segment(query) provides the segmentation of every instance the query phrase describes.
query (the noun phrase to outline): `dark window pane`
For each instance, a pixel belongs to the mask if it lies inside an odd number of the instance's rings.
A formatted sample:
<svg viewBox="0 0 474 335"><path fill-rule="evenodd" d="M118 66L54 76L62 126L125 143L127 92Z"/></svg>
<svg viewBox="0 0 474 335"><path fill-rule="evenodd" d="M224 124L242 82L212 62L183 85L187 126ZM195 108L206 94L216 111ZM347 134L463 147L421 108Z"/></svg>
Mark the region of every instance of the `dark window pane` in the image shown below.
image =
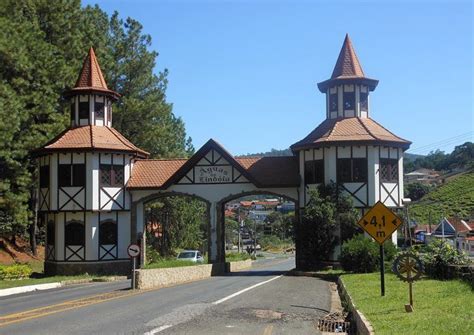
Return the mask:
<svg viewBox="0 0 474 335"><path fill-rule="evenodd" d="M347 182L351 182L351 159L338 159L337 164L337 181L340 183Z"/></svg>
<svg viewBox="0 0 474 335"><path fill-rule="evenodd" d="M85 186L86 178L86 173L85 164L74 164L73 166L72 164L73 170L73 185L71 186Z"/></svg>
<svg viewBox="0 0 474 335"><path fill-rule="evenodd" d="M393 159L391 163L390 176L392 182L398 182L398 164L397 160Z"/></svg>
<svg viewBox="0 0 474 335"><path fill-rule="evenodd" d="M105 118L104 117L104 103L102 102L95 102L95 114L96 118L101 119Z"/></svg>
<svg viewBox="0 0 474 335"><path fill-rule="evenodd" d="M338 97L337 93L333 93L335 94L330 94L329 99L329 110L332 112L337 112L338 110Z"/></svg>
<svg viewBox="0 0 474 335"><path fill-rule="evenodd" d="M396 159L380 159L380 176L382 181L385 182L397 182L398 180L398 163Z"/></svg>
<svg viewBox="0 0 474 335"><path fill-rule="evenodd" d="M305 164L305 184L314 184L315 182L315 168L314 161L306 161Z"/></svg>
<svg viewBox="0 0 474 335"><path fill-rule="evenodd" d="M352 168L353 176L352 181L355 182L366 182L367 180L367 159L363 158L352 159L352 164L353 164Z"/></svg>
<svg viewBox="0 0 474 335"><path fill-rule="evenodd" d="M110 245L117 244L117 226L115 222L111 221L100 222L99 233L99 241L100 245Z"/></svg>
<svg viewBox="0 0 474 335"><path fill-rule="evenodd" d="M113 185L116 186L122 186L124 183L124 167L120 165L113 165Z"/></svg>
<svg viewBox="0 0 474 335"><path fill-rule="evenodd" d="M367 111L368 109L368 93L360 93L360 110L363 111Z"/></svg>
<svg viewBox="0 0 474 335"><path fill-rule="evenodd" d="M55 223L53 220L49 220L47 224L47 244L50 245L54 245L55 243Z"/></svg>
<svg viewBox="0 0 474 335"><path fill-rule="evenodd" d="M75 119L75 103L73 103L75 102L71 103L70 117L71 121L74 121Z"/></svg>
<svg viewBox="0 0 474 335"><path fill-rule="evenodd" d="M315 166L315 183L323 183L324 181L324 161L322 160L317 160L314 162Z"/></svg>
<svg viewBox="0 0 474 335"><path fill-rule="evenodd" d="M89 119L89 102L80 102L79 105L79 119Z"/></svg>
<svg viewBox="0 0 474 335"><path fill-rule="evenodd" d="M66 222L65 231L65 244L68 245L84 245L85 238L84 233L85 235L84 225L82 222L78 221L71 221L67 223Z"/></svg>
<svg viewBox="0 0 474 335"><path fill-rule="evenodd" d="M111 103L109 103L107 109L107 121L110 122L112 117L112 107Z"/></svg>
<svg viewBox="0 0 474 335"><path fill-rule="evenodd" d="M111 186L111 181L112 183L111 176L111 165L107 164L101 164L100 167L100 182L101 186Z"/></svg>
<svg viewBox="0 0 474 335"><path fill-rule="evenodd" d="M59 187L66 187L71 186L71 165L69 164L59 164L58 173L58 181Z"/></svg>
<svg viewBox="0 0 474 335"><path fill-rule="evenodd" d="M41 166L40 169L40 188L49 188L50 176L50 171L49 166Z"/></svg>
<svg viewBox="0 0 474 335"><path fill-rule="evenodd" d="M343 97L344 110L354 110L355 100L355 92L344 92Z"/></svg>

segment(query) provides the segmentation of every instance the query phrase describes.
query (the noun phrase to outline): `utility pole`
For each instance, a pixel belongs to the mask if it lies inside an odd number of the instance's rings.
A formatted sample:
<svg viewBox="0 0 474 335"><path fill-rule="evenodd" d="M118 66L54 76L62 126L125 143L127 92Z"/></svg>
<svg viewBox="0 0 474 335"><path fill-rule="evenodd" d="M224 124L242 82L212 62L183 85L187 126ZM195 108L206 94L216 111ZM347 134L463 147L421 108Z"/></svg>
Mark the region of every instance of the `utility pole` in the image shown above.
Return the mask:
<svg viewBox="0 0 474 335"><path fill-rule="evenodd" d="M238 208L238 253L242 252L241 251L241 224L240 209L240 205Z"/></svg>

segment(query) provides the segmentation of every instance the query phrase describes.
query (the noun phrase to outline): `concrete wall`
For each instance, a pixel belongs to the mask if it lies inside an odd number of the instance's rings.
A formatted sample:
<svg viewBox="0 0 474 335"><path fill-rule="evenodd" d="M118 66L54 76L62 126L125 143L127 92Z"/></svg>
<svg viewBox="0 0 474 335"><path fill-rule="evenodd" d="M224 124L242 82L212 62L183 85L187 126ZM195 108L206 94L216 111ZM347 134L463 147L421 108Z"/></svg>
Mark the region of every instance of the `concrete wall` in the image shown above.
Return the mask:
<svg viewBox="0 0 474 335"><path fill-rule="evenodd" d="M232 262L226 263L208 264L170 268L154 269L143 269L137 270L136 283L136 288L140 289L157 288L208 278L214 275L220 275L226 272L234 272L249 268L251 267L253 261L249 260Z"/></svg>
<svg viewBox="0 0 474 335"><path fill-rule="evenodd" d="M136 277L136 288L141 289L157 288L193 281L209 278L213 275L223 274L225 271L225 263L218 263L214 264L207 264L192 266L177 267L173 268L151 269L143 269L137 270Z"/></svg>

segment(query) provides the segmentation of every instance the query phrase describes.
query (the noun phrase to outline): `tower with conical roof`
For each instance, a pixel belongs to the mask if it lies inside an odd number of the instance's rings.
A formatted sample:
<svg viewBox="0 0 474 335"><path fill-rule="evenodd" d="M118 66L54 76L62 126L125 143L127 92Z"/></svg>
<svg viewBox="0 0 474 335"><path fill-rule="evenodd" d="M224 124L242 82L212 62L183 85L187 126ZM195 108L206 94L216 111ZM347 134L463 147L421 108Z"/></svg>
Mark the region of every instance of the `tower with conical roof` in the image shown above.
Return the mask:
<svg viewBox="0 0 474 335"><path fill-rule="evenodd" d="M47 236L45 258L45 271L49 273L63 274L78 273L127 273L130 264L126 250L131 238L131 197L126 187L135 159L148 157L148 153L138 148L112 127L112 104L121 96L108 87L93 49L90 48L74 87L63 94L70 101L70 110L71 120L70 127L40 148L34 151L39 163L40 177L38 190L40 219L47 228Z"/></svg>
<svg viewBox="0 0 474 335"><path fill-rule="evenodd" d="M379 81L366 76L348 34L346 36L330 79L318 83L318 88L326 97L325 120L304 138L291 146L299 160L301 183L300 190L300 208L304 208L308 200L308 190L320 184L335 183L351 196L355 206L363 212L379 201L390 207L402 207L403 191L403 152L409 148L410 142L394 134L371 118L372 113L369 104L369 93L375 90Z"/></svg>

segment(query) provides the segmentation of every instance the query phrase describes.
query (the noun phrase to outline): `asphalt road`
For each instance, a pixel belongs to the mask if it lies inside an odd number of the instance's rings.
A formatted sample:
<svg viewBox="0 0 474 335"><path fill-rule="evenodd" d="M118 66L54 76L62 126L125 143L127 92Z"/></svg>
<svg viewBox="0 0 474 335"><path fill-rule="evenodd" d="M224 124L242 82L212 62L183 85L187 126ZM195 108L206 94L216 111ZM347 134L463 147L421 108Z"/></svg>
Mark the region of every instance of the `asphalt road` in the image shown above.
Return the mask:
<svg viewBox="0 0 474 335"><path fill-rule="evenodd" d="M7 297L0 299L0 334L191 334L315 334L314 321L329 311L330 305L330 292L328 283L316 278L282 276L286 271L294 267L294 258L280 259L258 261L250 270L176 286L143 292L127 290L130 282L98 283L80 285Z"/></svg>

